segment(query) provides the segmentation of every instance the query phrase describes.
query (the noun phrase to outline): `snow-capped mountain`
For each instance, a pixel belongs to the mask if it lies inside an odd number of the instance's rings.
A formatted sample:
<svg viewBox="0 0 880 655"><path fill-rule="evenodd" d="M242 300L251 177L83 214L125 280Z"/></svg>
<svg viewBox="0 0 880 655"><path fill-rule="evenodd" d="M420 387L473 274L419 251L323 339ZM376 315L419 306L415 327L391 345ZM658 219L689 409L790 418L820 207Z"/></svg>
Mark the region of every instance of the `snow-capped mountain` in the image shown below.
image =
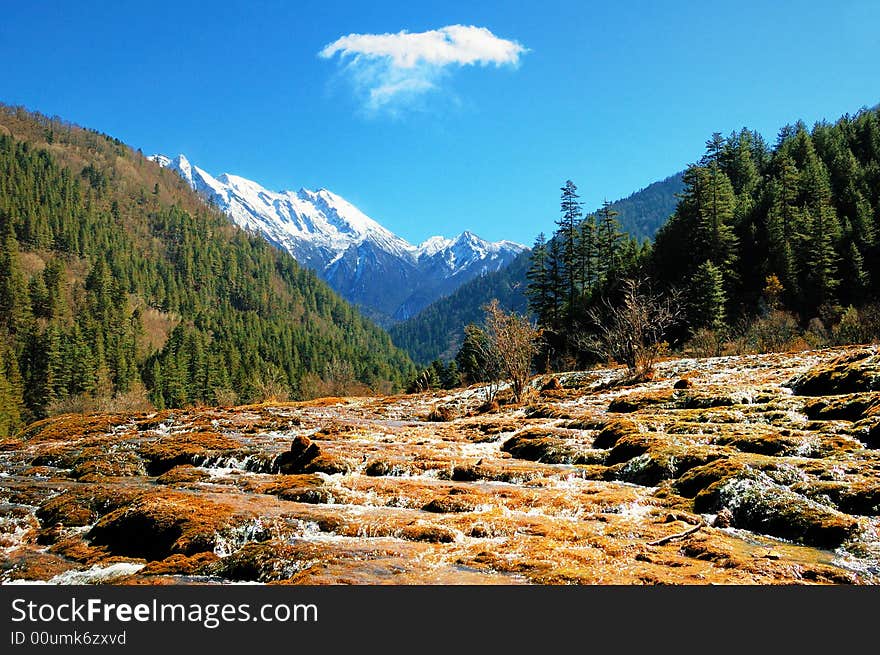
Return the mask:
<svg viewBox="0 0 880 655"><path fill-rule="evenodd" d="M388 230L340 196L326 189L273 192L248 179L228 174L215 177L191 163L182 155L172 158L155 154L150 158L161 166L175 171L209 202L226 212L234 223L251 232L260 234L271 243L289 252L302 264L315 270L341 295L381 323L386 324L408 318L435 300L450 293L462 284L478 275L501 268L526 248L511 241L488 242L467 231L452 239L435 235L416 247Z"/></svg>

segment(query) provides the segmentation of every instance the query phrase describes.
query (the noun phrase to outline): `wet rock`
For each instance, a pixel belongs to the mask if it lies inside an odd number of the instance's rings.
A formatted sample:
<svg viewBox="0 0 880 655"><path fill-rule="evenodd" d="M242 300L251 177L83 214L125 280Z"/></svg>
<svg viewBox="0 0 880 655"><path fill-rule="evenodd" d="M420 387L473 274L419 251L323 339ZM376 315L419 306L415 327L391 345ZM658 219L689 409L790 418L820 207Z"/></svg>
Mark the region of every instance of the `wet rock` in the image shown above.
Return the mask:
<svg viewBox="0 0 880 655"><path fill-rule="evenodd" d="M614 466L607 471L606 478L647 486L655 486L663 481L677 478L689 470L704 465L720 456L716 449L705 447L684 448L673 446L660 446L655 442L647 451ZM621 441L619 446L625 445Z"/></svg>
<svg viewBox="0 0 880 655"><path fill-rule="evenodd" d="M563 386L560 381L557 377L553 376L545 383L541 387L541 391L555 391L562 390Z"/></svg>
<svg viewBox="0 0 880 655"><path fill-rule="evenodd" d="M841 420L857 422L880 411L880 393L873 392L860 394L849 394L841 396L821 397L807 403L803 409L809 419L822 421Z"/></svg>
<svg viewBox="0 0 880 655"><path fill-rule="evenodd" d="M870 449L880 449L880 419L873 418L857 423L854 427L853 434L860 440Z"/></svg>
<svg viewBox="0 0 880 655"><path fill-rule="evenodd" d="M298 435L294 439L289 450L282 453L276 458L272 469L282 474L289 474L302 473L306 465L313 460L319 457L322 453L320 448L307 437L303 435Z"/></svg>
<svg viewBox="0 0 880 655"><path fill-rule="evenodd" d="M586 430L595 431L600 430L606 425L606 421L602 418L594 416L579 416L563 424L562 427L574 430Z"/></svg>
<svg viewBox="0 0 880 655"><path fill-rule="evenodd" d="M449 496L435 498L421 508L424 511L435 513L460 513L473 511L476 507L474 503L465 498Z"/></svg>
<svg viewBox="0 0 880 655"><path fill-rule="evenodd" d="M712 523L713 527L720 528L727 528L731 526L733 519L733 513L726 507L719 510Z"/></svg>
<svg viewBox="0 0 880 655"><path fill-rule="evenodd" d="M792 486L792 490L820 502L824 499L831 502L836 508L845 513L855 515L876 516L880 515L880 480L873 478L860 477L848 479L844 481L813 481L803 482Z"/></svg>
<svg viewBox="0 0 880 655"><path fill-rule="evenodd" d="M538 419L542 418L553 419L571 419L572 417L570 413L554 405L547 404L535 405L527 407L524 412L527 418Z"/></svg>
<svg viewBox="0 0 880 655"><path fill-rule="evenodd" d="M497 435L502 433L515 431L521 427L521 423L509 420L496 420L490 419L473 425L480 432L487 435Z"/></svg>
<svg viewBox="0 0 880 655"><path fill-rule="evenodd" d="M345 500L349 496L345 492L328 485L322 476L301 474L281 476L270 484L259 488L259 492L276 496L287 501L314 504L328 504Z"/></svg>
<svg viewBox="0 0 880 655"><path fill-rule="evenodd" d="M38 421L31 424L17 434L18 439L29 442L38 442L51 441L68 442L98 435L108 435L114 428L124 425L130 421L130 417L125 415L111 414L65 414Z"/></svg>
<svg viewBox="0 0 880 655"><path fill-rule="evenodd" d="M6 555L0 563L0 580L5 582L16 581L48 581L54 577L67 571L81 568L77 565L73 565L66 559L50 553L29 551L22 549Z"/></svg>
<svg viewBox="0 0 880 655"><path fill-rule="evenodd" d="M753 474L728 480L713 490L715 509L728 508L732 514L732 526L820 547L837 547L854 535L858 528L858 523L854 518L797 494L763 476Z"/></svg>
<svg viewBox="0 0 880 655"><path fill-rule="evenodd" d="M191 556L175 554L162 560L156 560L148 563L144 568L139 571L139 575L145 576L166 575L193 575L210 573L210 566L220 559L212 552L202 552Z"/></svg>
<svg viewBox="0 0 880 655"><path fill-rule="evenodd" d="M619 396L609 404L608 411L616 413L631 413L644 409L667 405L673 401L673 392L664 389L664 391L654 392L632 393Z"/></svg>
<svg viewBox="0 0 880 655"><path fill-rule="evenodd" d="M762 434L723 434L714 439L714 443L735 448L741 452L778 456L793 455L802 451L806 445L803 438L782 435L774 432L769 432Z"/></svg>
<svg viewBox="0 0 880 655"><path fill-rule="evenodd" d="M404 528L401 533L401 537L406 540L417 541L432 543L450 543L455 541L455 532L447 528L441 526L426 524L413 524Z"/></svg>
<svg viewBox="0 0 880 655"><path fill-rule="evenodd" d="M722 482L742 474L748 467L739 461L726 458L719 458L700 466L692 468L681 475L674 483L675 491L685 498L694 498L702 491L717 483ZM703 506L695 506L696 511L707 511Z"/></svg>
<svg viewBox="0 0 880 655"><path fill-rule="evenodd" d="M433 408L431 412L428 415L426 420L430 422L448 422L455 419L455 413L452 407L445 405L440 405Z"/></svg>
<svg viewBox="0 0 880 655"><path fill-rule="evenodd" d="M605 423L593 441L593 448L600 449L605 449L612 448L619 440L625 436L639 433L638 427L631 421L624 419L617 419Z"/></svg>
<svg viewBox="0 0 880 655"><path fill-rule="evenodd" d="M43 502L36 511L36 516L44 527L59 525L66 527L77 527L89 525L102 516L130 502L142 492L101 485L88 485L90 486L73 488Z"/></svg>
<svg viewBox="0 0 880 655"><path fill-rule="evenodd" d="M197 483L210 478L210 474L206 471L189 465L178 465L156 478L156 484L169 485L181 485Z"/></svg>
<svg viewBox="0 0 880 655"><path fill-rule="evenodd" d="M607 458L607 464L610 465L626 462L645 453L653 447L661 448L663 444L660 437L654 434L640 433L628 433L617 439L610 451Z"/></svg>
<svg viewBox="0 0 880 655"><path fill-rule="evenodd" d="M88 456L79 460L71 470L70 476L83 482L94 482L107 477L128 477L145 475L146 471L141 459L131 452L115 453L109 454L104 449L87 449L91 451L95 450L99 452L90 452Z"/></svg>
<svg viewBox="0 0 880 655"><path fill-rule="evenodd" d="M510 453L514 458L551 464L595 464L604 462L606 456L604 452L581 447L566 440L548 436L544 437L536 437L529 434L522 434L510 438L501 445L501 450Z"/></svg>
<svg viewBox="0 0 880 655"><path fill-rule="evenodd" d="M188 555L213 550L218 533L229 525L233 513L230 507L202 499L195 495L169 491L163 491L140 497L130 504L106 515L93 526L88 534L93 544L107 547L112 553L152 560L160 560L177 553Z"/></svg>
<svg viewBox="0 0 880 655"><path fill-rule="evenodd" d="M460 465L454 467L451 477L452 481L473 482L482 479L480 471L477 466L464 466Z"/></svg>
<svg viewBox="0 0 880 655"><path fill-rule="evenodd" d="M367 476L376 477L389 476L393 474L394 466L386 461L380 460L373 460L367 464L364 472Z"/></svg>
<svg viewBox="0 0 880 655"><path fill-rule="evenodd" d="M818 396L880 391L880 356L873 349L848 353L829 363L817 366L800 375L793 378L786 383L797 395Z"/></svg>
<svg viewBox="0 0 880 655"><path fill-rule="evenodd" d="M496 413L500 411L501 407L497 400L492 400L484 403L477 408L476 413L479 414Z"/></svg>
<svg viewBox="0 0 880 655"><path fill-rule="evenodd" d="M140 449L140 455L146 460L148 474L158 476L177 466L187 464L198 465L209 459L222 456L231 457L241 454L241 444L232 438L213 432L200 432L174 434L161 437L155 441L143 444Z"/></svg>
<svg viewBox="0 0 880 655"><path fill-rule="evenodd" d="M328 475L349 473L356 468L354 464L347 459L327 454L322 454L307 463L302 469L302 473L324 473Z"/></svg>
<svg viewBox="0 0 880 655"><path fill-rule="evenodd" d="M235 581L243 581L270 582L289 579L297 573L321 561L327 556L319 546L308 544L291 544L276 540L246 544L236 552L218 561L209 567L211 574Z"/></svg>

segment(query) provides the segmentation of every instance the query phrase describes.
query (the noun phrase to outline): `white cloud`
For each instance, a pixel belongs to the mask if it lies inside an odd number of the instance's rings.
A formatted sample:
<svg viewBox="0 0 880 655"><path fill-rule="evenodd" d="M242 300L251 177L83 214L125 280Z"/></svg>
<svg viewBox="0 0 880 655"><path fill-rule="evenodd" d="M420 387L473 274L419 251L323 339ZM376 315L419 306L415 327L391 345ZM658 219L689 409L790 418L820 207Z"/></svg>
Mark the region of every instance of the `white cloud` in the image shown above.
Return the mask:
<svg viewBox="0 0 880 655"><path fill-rule="evenodd" d="M470 65L518 66L521 55L529 51L518 42L499 38L486 28L473 26L451 25L439 29L416 33L404 31L394 34L351 34L342 37L324 47L319 53L320 57L328 59L338 55L344 72L349 78L368 109L374 111L408 103L430 91L439 89L441 80L452 68Z"/></svg>

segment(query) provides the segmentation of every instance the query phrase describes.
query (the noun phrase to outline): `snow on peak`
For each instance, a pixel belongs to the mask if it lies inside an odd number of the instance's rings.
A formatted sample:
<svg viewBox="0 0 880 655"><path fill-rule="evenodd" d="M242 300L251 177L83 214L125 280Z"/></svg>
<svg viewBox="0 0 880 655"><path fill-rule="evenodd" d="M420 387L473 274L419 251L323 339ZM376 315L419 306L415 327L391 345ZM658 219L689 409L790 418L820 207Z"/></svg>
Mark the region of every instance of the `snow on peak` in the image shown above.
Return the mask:
<svg viewBox="0 0 880 655"><path fill-rule="evenodd" d="M416 249L419 256L426 256L430 257L438 252L449 248L454 242L454 240L439 236L432 236L421 243Z"/></svg>
<svg viewBox="0 0 880 655"><path fill-rule="evenodd" d="M194 189L227 213L236 224L249 231L262 234L268 241L288 251L303 263L321 271L333 265L350 249L368 243L411 266L432 265L440 274L450 276L484 259L496 268L523 250L524 246L507 242L489 243L467 230L453 239L435 235L416 247L391 232L341 196L325 188L274 192L249 179L227 173L214 177L191 163L183 154L172 159L160 154L148 158L162 166L174 170Z"/></svg>

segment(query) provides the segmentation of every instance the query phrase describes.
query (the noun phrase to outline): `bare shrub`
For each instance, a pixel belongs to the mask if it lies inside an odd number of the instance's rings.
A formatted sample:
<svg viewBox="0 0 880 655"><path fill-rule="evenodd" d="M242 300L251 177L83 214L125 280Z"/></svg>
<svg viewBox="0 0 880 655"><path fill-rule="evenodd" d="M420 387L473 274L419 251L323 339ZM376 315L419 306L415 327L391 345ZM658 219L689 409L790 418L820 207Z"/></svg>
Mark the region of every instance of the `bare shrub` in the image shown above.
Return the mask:
<svg viewBox="0 0 880 655"><path fill-rule="evenodd" d="M323 378L329 396L342 396L349 395L357 380L356 379L353 366L349 361L335 357L333 357L325 366Z"/></svg>
<svg viewBox="0 0 880 655"><path fill-rule="evenodd" d="M500 306L497 300L493 301L484 307L485 313L486 334L491 345L494 350L503 375L510 381L514 402L521 402L531 375L533 359L538 349L538 341L541 335L541 330L532 325L527 317L511 312L505 312Z"/></svg>
<svg viewBox="0 0 880 655"><path fill-rule="evenodd" d="M103 401L101 411L116 413L126 413L147 412L154 411L155 408L149 399L148 393L145 386L140 382L134 382L128 392L117 395L111 399Z"/></svg>
<svg viewBox="0 0 880 655"><path fill-rule="evenodd" d="M254 383L255 393L255 400L260 403L271 402L284 402L290 399L290 391L286 375L283 370L276 366L268 365L256 379Z"/></svg>
<svg viewBox="0 0 880 655"><path fill-rule="evenodd" d="M226 388L215 388L213 391L217 405L224 407L231 407L237 405L239 401L238 393L232 389Z"/></svg>
<svg viewBox="0 0 880 655"><path fill-rule="evenodd" d="M500 355L488 335L486 330L474 324L465 327L465 336L463 344L456 358L460 369L467 380L471 382L486 383L485 387L486 403L493 402L501 385L503 371L500 359ZM419 381L426 389L430 387L430 381Z"/></svg>
<svg viewBox="0 0 880 655"><path fill-rule="evenodd" d="M628 279L623 283L622 298L617 305L605 299L601 306L590 310L588 315L595 328L595 333L581 339L581 345L604 359L611 359L626 365L631 378L635 380L649 379L655 363L668 348L668 344L664 340L665 333L680 320L682 309L679 292L673 291L664 295L652 291L645 280Z"/></svg>
<svg viewBox="0 0 880 655"><path fill-rule="evenodd" d="M795 341L802 340L801 331L796 318L793 314L780 310L773 310L765 317L758 319L752 323L745 335L747 341L752 348L753 352L761 353L772 352L782 352L794 350Z"/></svg>
<svg viewBox="0 0 880 655"><path fill-rule="evenodd" d="M135 382L127 392L110 396L96 396L89 394L82 394L72 395L49 404L46 408L47 415L52 416L71 413L133 413L154 411L156 407L149 401L148 392L141 382Z"/></svg>
<svg viewBox="0 0 880 655"><path fill-rule="evenodd" d="M694 333L685 348L686 352L690 352L694 356L699 358L714 357L722 355L725 341L721 332L707 328L701 328Z"/></svg>

